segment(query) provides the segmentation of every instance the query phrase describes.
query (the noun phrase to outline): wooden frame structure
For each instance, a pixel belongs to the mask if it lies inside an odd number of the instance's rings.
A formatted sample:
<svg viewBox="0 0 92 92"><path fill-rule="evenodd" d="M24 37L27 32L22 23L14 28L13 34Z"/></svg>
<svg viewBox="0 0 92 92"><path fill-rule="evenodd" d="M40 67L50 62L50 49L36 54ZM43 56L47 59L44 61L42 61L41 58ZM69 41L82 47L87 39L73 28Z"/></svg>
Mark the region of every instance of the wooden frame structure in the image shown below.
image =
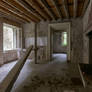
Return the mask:
<svg viewBox="0 0 92 92"><path fill-rule="evenodd" d="M4 14L6 14L12 17L17 19L18 20L22 22L32 22L30 21L36 22L36 23L41 21L42 20L46 21L47 19L48 21L60 19L62 20L65 19L76 18L84 15L86 9L90 0L0 0L0 12Z"/></svg>

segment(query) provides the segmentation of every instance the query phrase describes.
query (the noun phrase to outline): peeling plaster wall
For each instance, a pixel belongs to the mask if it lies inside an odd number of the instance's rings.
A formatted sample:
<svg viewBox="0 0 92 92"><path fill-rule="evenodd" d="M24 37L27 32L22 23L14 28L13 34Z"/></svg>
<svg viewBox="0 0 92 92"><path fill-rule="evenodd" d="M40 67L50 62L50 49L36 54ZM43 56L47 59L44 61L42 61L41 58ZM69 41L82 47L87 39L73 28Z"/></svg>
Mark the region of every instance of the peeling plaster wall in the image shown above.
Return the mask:
<svg viewBox="0 0 92 92"><path fill-rule="evenodd" d="M71 34L70 32L71 40L71 62L83 62L83 22L81 18L77 18L79 19L74 19L70 20L71 26ZM39 57L44 53L44 57L43 54L42 56L45 60L46 56L47 45L48 33L48 25L52 23L46 22L41 22L37 24L37 33L38 37L37 39L39 50L38 49L38 54L40 55ZM29 47L27 46L30 45L34 43L34 37L33 39L34 35L34 23L29 23L31 24L25 24L24 27L25 41L25 47ZM57 21L56 23L58 23ZM60 23L62 23L61 21Z"/></svg>
<svg viewBox="0 0 92 92"><path fill-rule="evenodd" d="M83 20L83 63L89 63L89 39L87 35L87 33L91 32L92 30L92 20L91 22L92 18L92 0L90 0L90 2L84 15Z"/></svg>
<svg viewBox="0 0 92 92"><path fill-rule="evenodd" d="M71 54L71 60L74 62L78 62L82 63L83 61L83 24L82 19L79 18L79 19L72 20L71 27L71 51L72 49Z"/></svg>
<svg viewBox="0 0 92 92"><path fill-rule="evenodd" d="M18 50L11 50L3 52L3 23L7 23L11 25L17 26L17 25L14 24L17 24L12 21L11 23L11 20L8 20L8 21L4 19L1 19L0 17L0 65L3 65L5 63L16 60L17 58L18 60L17 51ZM22 41L22 39L24 37L21 37L22 35L19 36L20 39L17 40L21 40L20 43L18 44L20 49L21 47L22 49L22 43L21 41ZM17 27L21 27L22 29L22 25L18 24L19 26ZM22 31L22 30L21 29L21 31Z"/></svg>
<svg viewBox="0 0 92 92"><path fill-rule="evenodd" d="M35 25L32 21L31 23L24 24L23 27L24 32L25 44L25 48L27 48L31 45L34 45L34 35Z"/></svg>
<svg viewBox="0 0 92 92"><path fill-rule="evenodd" d="M71 25L71 61L74 62L83 62L83 23L81 18L77 18L79 19L75 19L70 21ZM40 22L38 25L40 26L39 33L41 33L42 36L43 32L46 39L48 35L47 36L48 29L48 25L51 23L47 22ZM56 23L58 23L57 21Z"/></svg>

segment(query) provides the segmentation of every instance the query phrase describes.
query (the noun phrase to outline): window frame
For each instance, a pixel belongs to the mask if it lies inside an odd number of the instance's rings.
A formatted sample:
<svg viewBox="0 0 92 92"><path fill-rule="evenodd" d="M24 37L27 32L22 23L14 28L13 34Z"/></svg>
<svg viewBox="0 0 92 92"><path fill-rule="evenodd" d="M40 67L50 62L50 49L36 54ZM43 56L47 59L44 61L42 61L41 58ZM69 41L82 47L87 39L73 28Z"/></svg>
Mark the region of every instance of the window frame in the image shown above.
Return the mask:
<svg viewBox="0 0 92 92"><path fill-rule="evenodd" d="M67 36L68 36L66 31L64 32L62 32L61 41L62 39L62 46L65 47L66 47L68 43L67 44L68 40L67 42ZM64 40L66 40L66 44L65 45ZM64 36L66 33L66 37Z"/></svg>
<svg viewBox="0 0 92 92"><path fill-rule="evenodd" d="M17 49L17 31L19 31L21 29L13 25L7 24L6 23L3 23L3 50L5 53L6 51L12 51L12 50L16 50ZM9 50L8 49L5 50L4 48L4 26L8 27L13 29L13 48ZM14 36L14 35L16 35ZM15 37L15 38L14 38ZM15 40L16 40L16 41Z"/></svg>

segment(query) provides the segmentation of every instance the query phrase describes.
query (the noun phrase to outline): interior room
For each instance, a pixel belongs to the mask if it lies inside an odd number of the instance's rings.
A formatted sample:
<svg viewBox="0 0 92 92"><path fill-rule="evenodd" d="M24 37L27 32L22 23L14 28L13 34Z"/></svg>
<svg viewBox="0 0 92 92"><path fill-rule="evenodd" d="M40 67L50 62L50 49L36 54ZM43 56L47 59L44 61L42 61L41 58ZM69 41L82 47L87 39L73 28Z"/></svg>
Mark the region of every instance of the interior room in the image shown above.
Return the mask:
<svg viewBox="0 0 92 92"><path fill-rule="evenodd" d="M92 0L0 0L0 92L92 92L92 24L91 19L92 21Z"/></svg>

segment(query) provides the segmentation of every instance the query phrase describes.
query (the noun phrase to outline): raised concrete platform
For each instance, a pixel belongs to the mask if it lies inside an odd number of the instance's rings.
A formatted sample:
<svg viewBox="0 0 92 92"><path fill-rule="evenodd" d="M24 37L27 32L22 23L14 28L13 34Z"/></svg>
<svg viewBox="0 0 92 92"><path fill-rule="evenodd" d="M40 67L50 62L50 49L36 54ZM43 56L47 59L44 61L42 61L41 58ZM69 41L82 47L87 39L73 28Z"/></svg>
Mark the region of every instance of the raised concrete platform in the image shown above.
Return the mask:
<svg viewBox="0 0 92 92"><path fill-rule="evenodd" d="M0 84L9 72L14 66L17 62L18 61L14 61L9 63L8 63L1 66L0 69Z"/></svg>

